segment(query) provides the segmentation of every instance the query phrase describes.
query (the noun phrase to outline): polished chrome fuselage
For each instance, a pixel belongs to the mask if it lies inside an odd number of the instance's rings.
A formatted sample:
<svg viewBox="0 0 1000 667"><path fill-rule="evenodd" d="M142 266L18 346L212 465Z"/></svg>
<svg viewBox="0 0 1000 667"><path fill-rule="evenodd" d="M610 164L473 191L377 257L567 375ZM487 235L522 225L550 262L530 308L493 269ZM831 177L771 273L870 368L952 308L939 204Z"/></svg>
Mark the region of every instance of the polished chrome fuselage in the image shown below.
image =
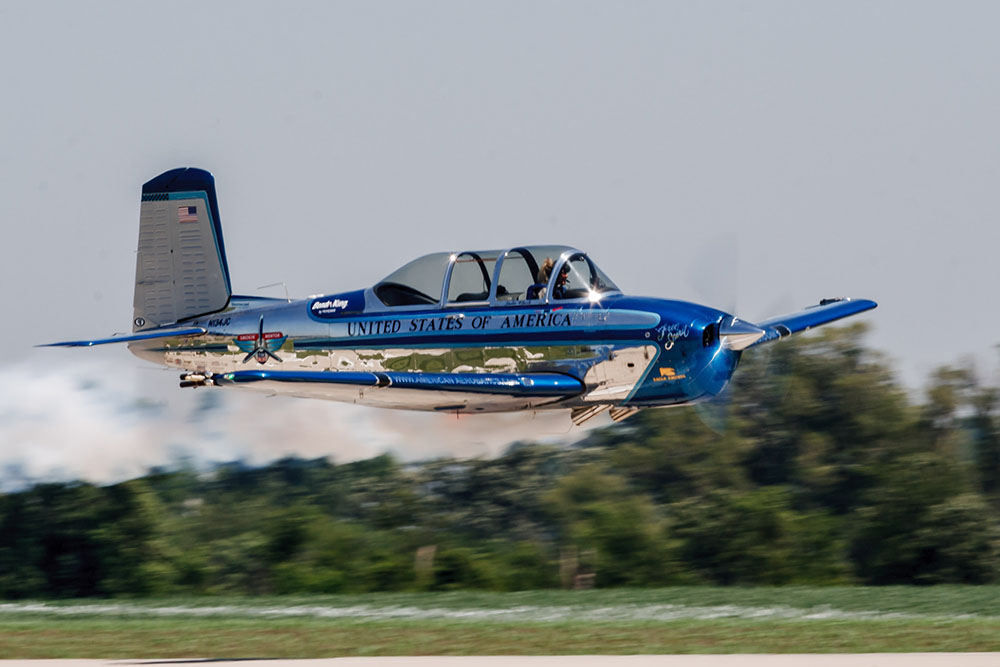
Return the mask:
<svg viewBox="0 0 1000 667"><path fill-rule="evenodd" d="M181 387L244 387L276 394L321 398L384 407L466 413L567 408L578 425L604 410L617 422L646 407L681 405L714 397L727 385L743 350L877 307L873 300L827 299L806 309L753 324L712 308L681 301L626 296L586 253L564 245L530 245L491 250L431 253L411 260L368 289L317 296L295 301L233 295L213 175L203 169L184 167L165 171L142 185L131 335L50 343L54 347L81 347L125 343L137 356L181 371Z"/></svg>
<svg viewBox="0 0 1000 667"><path fill-rule="evenodd" d="M557 372L581 379L586 389L574 397L526 397L450 391L436 391L263 381L246 386L271 393L325 399L392 408L470 412L490 412L604 405L646 407L683 404L713 396L723 389L740 356L704 332L724 316L721 311L684 302L610 295L597 301L582 299L552 303L471 304L442 307L410 306L387 308L370 289L293 301L235 297L226 311L184 322L208 330L205 336L130 343L131 351L142 358L190 373L215 376L251 369L316 372L520 373ZM259 332L260 342L272 342L273 354L254 354L248 342ZM318 306L354 303L353 313L343 309L325 314Z"/></svg>

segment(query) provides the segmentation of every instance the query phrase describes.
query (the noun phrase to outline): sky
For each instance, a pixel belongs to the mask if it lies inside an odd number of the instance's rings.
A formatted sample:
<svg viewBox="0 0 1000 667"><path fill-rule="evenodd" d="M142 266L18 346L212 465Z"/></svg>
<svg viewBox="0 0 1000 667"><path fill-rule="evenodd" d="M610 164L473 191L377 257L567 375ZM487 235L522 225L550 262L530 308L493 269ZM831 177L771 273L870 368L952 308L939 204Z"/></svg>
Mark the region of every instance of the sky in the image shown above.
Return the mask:
<svg viewBox="0 0 1000 667"><path fill-rule="evenodd" d="M886 354L901 382L917 394L931 371L942 364L973 363L984 380L997 380L1000 311L996 307L1000 149L1000 5L989 2L443 2L170 2L0 2L0 188L4 242L0 246L0 280L5 298L0 344L0 486L15 478L80 477L108 482L187 457L262 462L285 454L328 456L341 461L390 450L404 457L492 455L515 439L574 437L563 415L513 415L460 419L297 400L178 390L175 375L144 364L122 349L34 349L36 343L107 335L130 329L140 184L170 167L197 166L214 172L234 291L280 296L282 281L293 296L362 288L421 253L542 243L570 244L585 249L625 292L708 302L752 321L841 295L877 299L867 343Z"/></svg>

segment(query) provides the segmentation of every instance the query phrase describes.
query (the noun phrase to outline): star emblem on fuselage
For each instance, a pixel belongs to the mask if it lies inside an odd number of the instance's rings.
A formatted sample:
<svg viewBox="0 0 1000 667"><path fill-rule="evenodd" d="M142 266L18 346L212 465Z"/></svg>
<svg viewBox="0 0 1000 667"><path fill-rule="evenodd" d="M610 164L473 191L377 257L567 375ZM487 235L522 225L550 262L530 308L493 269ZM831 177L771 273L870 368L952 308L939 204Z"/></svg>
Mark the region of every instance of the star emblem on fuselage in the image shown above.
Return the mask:
<svg viewBox="0 0 1000 667"><path fill-rule="evenodd" d="M257 333L239 335L234 341L240 350L247 353L241 363L246 363L255 356L259 364L265 364L269 357L279 362L283 361L275 353L284 343L287 337L280 332L264 332L264 316L260 315L259 328Z"/></svg>

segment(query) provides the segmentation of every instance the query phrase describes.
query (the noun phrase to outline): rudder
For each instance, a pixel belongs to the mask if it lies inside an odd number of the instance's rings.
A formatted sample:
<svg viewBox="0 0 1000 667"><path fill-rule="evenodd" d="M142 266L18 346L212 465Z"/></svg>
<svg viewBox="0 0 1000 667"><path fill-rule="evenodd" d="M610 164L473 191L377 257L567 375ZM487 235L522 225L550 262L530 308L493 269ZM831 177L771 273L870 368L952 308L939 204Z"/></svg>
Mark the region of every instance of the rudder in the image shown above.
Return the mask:
<svg viewBox="0 0 1000 667"><path fill-rule="evenodd" d="M190 318L222 310L228 305L232 293L213 176L205 170L187 167L167 171L144 184L142 190L135 284L133 331L165 326Z"/></svg>

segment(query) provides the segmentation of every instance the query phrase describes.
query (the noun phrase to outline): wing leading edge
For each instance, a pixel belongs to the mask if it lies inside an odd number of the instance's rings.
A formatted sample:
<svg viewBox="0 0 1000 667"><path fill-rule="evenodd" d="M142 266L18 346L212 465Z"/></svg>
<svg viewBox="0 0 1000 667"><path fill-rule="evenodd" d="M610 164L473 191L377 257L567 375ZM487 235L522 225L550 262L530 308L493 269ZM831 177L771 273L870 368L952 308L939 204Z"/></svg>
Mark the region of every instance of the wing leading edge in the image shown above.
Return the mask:
<svg viewBox="0 0 1000 667"><path fill-rule="evenodd" d="M859 299L841 298L839 299L825 299L818 304L795 312L767 319L757 323L757 327L764 330L764 334L749 347L753 347L789 336L809 329L876 308L878 303L867 299Z"/></svg>

